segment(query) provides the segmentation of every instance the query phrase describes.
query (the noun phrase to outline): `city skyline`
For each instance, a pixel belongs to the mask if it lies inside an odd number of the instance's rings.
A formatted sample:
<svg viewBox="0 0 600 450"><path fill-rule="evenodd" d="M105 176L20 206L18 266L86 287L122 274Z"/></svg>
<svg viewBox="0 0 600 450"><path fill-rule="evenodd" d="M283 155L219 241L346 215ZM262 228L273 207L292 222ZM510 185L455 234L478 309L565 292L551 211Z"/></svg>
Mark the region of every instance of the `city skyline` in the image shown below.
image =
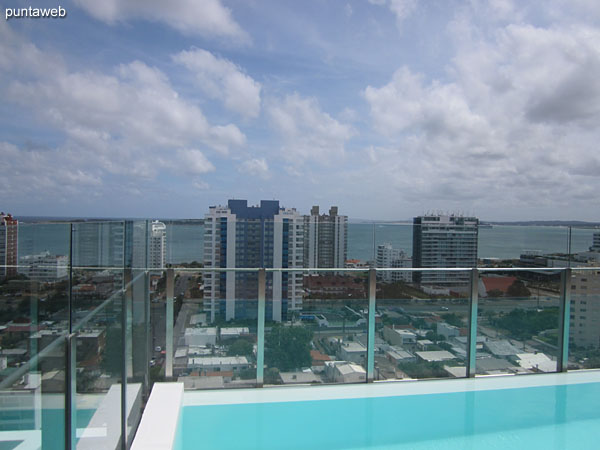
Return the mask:
<svg viewBox="0 0 600 450"><path fill-rule="evenodd" d="M314 204L336 203L349 217L382 220L406 219L437 209L460 211L488 220L597 220L600 159L594 149L600 133L595 126L600 115L600 13L594 1L532 3L495 0L477 3L380 0L336 2L270 2L250 3L231 0L182 1L176 6L153 2L138 9L133 2L66 1L66 18L49 19L14 18L0 22L0 90L5 100L0 108L0 204L16 216L129 217L200 217L205 208L223 198L273 198L306 212ZM35 0L31 7L48 7L43 1Z"/></svg>

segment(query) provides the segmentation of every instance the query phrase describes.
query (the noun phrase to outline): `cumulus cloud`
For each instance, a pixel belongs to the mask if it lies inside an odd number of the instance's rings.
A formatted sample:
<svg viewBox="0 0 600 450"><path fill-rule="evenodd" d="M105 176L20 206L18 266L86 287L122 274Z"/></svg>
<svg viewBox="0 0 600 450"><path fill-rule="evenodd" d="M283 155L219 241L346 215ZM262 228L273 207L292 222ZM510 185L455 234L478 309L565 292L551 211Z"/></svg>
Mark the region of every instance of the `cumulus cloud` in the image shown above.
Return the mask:
<svg viewBox="0 0 600 450"><path fill-rule="evenodd" d="M233 39L237 41L248 42L250 38L233 18L230 9L224 6L220 0L204 0L200 1L188 0L179 0L175 2L167 2L160 0L105 0L101 1L89 0L75 0L75 3L95 18L109 24L137 19L142 19L154 22L162 22L175 29L187 34L196 34L209 37L215 36Z"/></svg>
<svg viewBox="0 0 600 450"><path fill-rule="evenodd" d="M252 158L241 163L238 167L238 172L245 175L249 175L261 178L261 179L265 180L270 178L270 174L269 169L267 162L264 158Z"/></svg>
<svg viewBox="0 0 600 450"><path fill-rule="evenodd" d="M64 140L55 148L25 145L20 148L5 141L0 149L3 163L2 169L11 183L6 195L13 195L24 186L41 194L50 195L54 192L69 193L70 186L98 190L119 179L126 183L133 181L150 182L166 171L172 174L194 177L216 170L205 154L215 152L223 155L245 145L246 137L235 124L211 124L197 106L180 97L163 72L140 61L120 65L107 71L69 71L62 62L52 64L50 55L45 56L32 44L19 40L10 30L0 28L0 33L9 38L0 43L0 55L4 55L0 72L5 100L32 112L35 118L47 128L64 135ZM42 55L36 67L34 55ZM29 55L22 60L23 51Z"/></svg>
<svg viewBox="0 0 600 450"><path fill-rule="evenodd" d="M600 167L600 160L595 149L600 133L595 125L600 117L600 31L586 26L541 28L528 24L506 24L487 35L480 32L469 18L461 17L449 26L457 49L444 79L431 79L407 67L400 67L383 86L369 86L362 92L369 106L374 128L390 142L389 146L372 147L365 152L367 160L407 198L428 199L432 202L467 202L487 210L490 199L508 209L515 205L540 206L567 202L581 196L581 186L600 185L584 167ZM492 8L508 8L507 2L492 2Z"/></svg>
<svg viewBox="0 0 600 450"><path fill-rule="evenodd" d="M173 56L175 62L184 66L195 75L198 87L212 98L220 99L228 109L249 117L254 118L258 116L261 104L260 94L261 90L261 85L243 72L237 65L226 59L218 57L203 49L195 49L188 51L183 51Z"/></svg>
<svg viewBox="0 0 600 450"><path fill-rule="evenodd" d="M306 160L311 160L323 163L331 163L337 158L343 156L345 151L344 147L346 142L354 135L354 130L348 125L340 122L321 110L317 99L301 97L298 93L286 95L283 99L272 100L267 108L269 117L273 127L279 132L283 139L283 146L281 150L284 158L301 163Z"/></svg>

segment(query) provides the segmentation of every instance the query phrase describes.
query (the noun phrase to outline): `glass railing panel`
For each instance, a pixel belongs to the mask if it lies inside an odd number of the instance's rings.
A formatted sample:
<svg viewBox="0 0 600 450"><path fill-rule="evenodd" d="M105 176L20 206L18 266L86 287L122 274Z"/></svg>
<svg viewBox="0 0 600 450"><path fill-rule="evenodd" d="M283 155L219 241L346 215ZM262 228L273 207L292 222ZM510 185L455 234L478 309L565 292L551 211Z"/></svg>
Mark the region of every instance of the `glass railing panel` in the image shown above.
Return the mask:
<svg viewBox="0 0 600 450"><path fill-rule="evenodd" d="M151 386L154 382L160 382L165 381L165 370L167 353L166 346L166 296L167 292L166 283L167 270L149 270L150 324L149 375L149 381ZM171 325L173 328L174 322Z"/></svg>
<svg viewBox="0 0 600 450"><path fill-rule="evenodd" d="M421 276L421 272L377 270L376 310L375 367L374 380L413 379L458 377L466 377L468 321L470 286L468 271L427 271L428 277Z"/></svg>
<svg viewBox="0 0 600 450"><path fill-rule="evenodd" d="M183 383L186 390L245 387L256 387L257 324L258 304L258 271L241 272L227 271L222 272L200 271L192 269L176 269L174 281L174 322L173 334L174 344L173 377Z"/></svg>
<svg viewBox="0 0 600 450"><path fill-rule="evenodd" d="M576 227L570 227L570 257L571 267L600 266L600 229L596 227L585 227L580 226Z"/></svg>
<svg viewBox="0 0 600 450"><path fill-rule="evenodd" d="M567 267L569 263L569 228L561 226L523 225L480 224L478 230L478 266L484 267Z"/></svg>
<svg viewBox="0 0 600 450"><path fill-rule="evenodd" d="M121 289L111 295L89 315L77 325L77 331L75 335L76 349L76 408L75 415L77 426L77 449L118 448L121 437L121 411L123 354L122 311L124 299ZM128 386L128 396L136 397L135 386ZM141 402L141 392L136 398Z"/></svg>
<svg viewBox="0 0 600 450"><path fill-rule="evenodd" d="M347 241L346 266L355 268L366 267L372 264L376 256L376 247L375 243L376 233L376 225L372 223L353 222L347 224ZM310 258L305 258L306 262L305 267L319 267L311 262ZM313 246L316 238L311 239L308 235L305 239L308 243L304 245L307 246L312 242ZM329 267L333 265L325 265L321 264L320 267ZM314 226L307 228L310 231Z"/></svg>
<svg viewBox="0 0 600 450"><path fill-rule="evenodd" d="M569 369L589 369L600 368L600 270L580 270L574 269L570 283L571 292L570 309L570 320Z"/></svg>
<svg viewBox="0 0 600 450"><path fill-rule="evenodd" d="M26 352L31 358L26 360L19 354L12 352L17 349L3 347L0 362L2 366L0 373L0 448L65 449L65 392L66 338L64 333L38 335L27 332L29 342L37 341L36 349Z"/></svg>
<svg viewBox="0 0 600 450"><path fill-rule="evenodd" d="M202 267L204 255L204 247L205 243L204 226L203 220L191 219L183 220L160 220L157 225L154 221L151 225L150 238L151 244L161 245L163 233L161 223L165 225L164 233L165 251L165 264L180 267ZM158 257L155 257L151 254L150 261L150 267L158 267ZM153 252L151 245L151 252Z"/></svg>
<svg viewBox="0 0 600 450"><path fill-rule="evenodd" d="M150 319L149 271L134 268L131 272L131 288L126 290L125 294L127 301L127 345L126 358L127 384L127 425L128 443L133 435L141 416L142 404L142 398L147 395L150 381L150 362L151 358Z"/></svg>
<svg viewBox="0 0 600 450"><path fill-rule="evenodd" d="M561 271L524 271L485 271L480 273L477 339L477 350L476 373L482 375L556 372L559 347L560 312L559 311Z"/></svg>
<svg viewBox="0 0 600 450"><path fill-rule="evenodd" d="M73 231L72 256L73 266L77 268L114 268L123 267L126 260L131 260L133 244L133 234L129 223L118 221L104 221L102 222L79 222L72 225Z"/></svg>
<svg viewBox="0 0 600 450"><path fill-rule="evenodd" d="M13 258L14 264L19 264L19 268L8 268L8 276L20 275L40 281L48 280L52 281L57 278L66 278L69 254L70 240L70 224L66 223L19 223L17 228L18 240L18 259ZM0 268L0 277L4 276L4 271ZM10 242L8 242L8 251L10 254ZM0 234L6 231L2 230Z"/></svg>
<svg viewBox="0 0 600 450"><path fill-rule="evenodd" d="M375 230L374 267L379 268L409 268L413 267L412 255L413 245L413 227L412 223L379 224L374 224ZM386 280L390 278L391 274L385 276Z"/></svg>
<svg viewBox="0 0 600 450"><path fill-rule="evenodd" d="M367 361L367 336L368 326L367 273L362 271L345 272L321 271L302 272L284 271L267 274L267 301L265 333L265 384L310 384L333 383L358 383L366 381ZM282 306L281 320L275 317L276 305L275 296Z"/></svg>

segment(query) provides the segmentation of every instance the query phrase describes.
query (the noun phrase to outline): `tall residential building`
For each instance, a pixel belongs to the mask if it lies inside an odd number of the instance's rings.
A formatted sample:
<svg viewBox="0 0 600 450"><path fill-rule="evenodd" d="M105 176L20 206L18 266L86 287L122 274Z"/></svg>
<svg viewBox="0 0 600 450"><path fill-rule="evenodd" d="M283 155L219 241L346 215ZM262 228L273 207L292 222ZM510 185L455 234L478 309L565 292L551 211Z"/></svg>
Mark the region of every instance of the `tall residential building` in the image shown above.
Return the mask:
<svg viewBox="0 0 600 450"><path fill-rule="evenodd" d="M343 268L347 257L347 238L348 220L347 216L338 215L338 210L337 206L332 206L329 211L328 215L319 215L319 206L313 206L310 215L304 216L305 229L304 256L304 261L305 267L314 268Z"/></svg>
<svg viewBox="0 0 600 450"><path fill-rule="evenodd" d="M426 215L413 218L413 268L449 268L458 267L471 268L477 266L478 238L478 219L474 217L465 217L458 215ZM424 285L435 285L451 287L463 287L469 284L470 275L466 272L414 272L413 277L414 281Z"/></svg>
<svg viewBox="0 0 600 450"><path fill-rule="evenodd" d="M157 220L152 222L149 237L149 268L164 268L166 263L166 225L163 223Z"/></svg>
<svg viewBox="0 0 600 450"><path fill-rule="evenodd" d="M4 214L3 211L0 215L0 277L17 275L18 253L18 221L13 218L11 214ZM13 267L5 267L7 266L15 266Z"/></svg>
<svg viewBox="0 0 600 450"><path fill-rule="evenodd" d="M405 252L401 249L394 248L390 243L378 244L376 256L376 268L408 268L412 267L412 262L411 258L407 256ZM401 281L408 282L412 281L412 272L407 272L385 271L383 272L377 272L377 278L382 281L390 283L391 282Z"/></svg>
<svg viewBox="0 0 600 450"><path fill-rule="evenodd" d="M591 248L590 246L590 251L595 252L600 252L600 232L594 232L593 235L593 242Z"/></svg>
<svg viewBox="0 0 600 450"><path fill-rule="evenodd" d="M584 347L600 348L600 301L598 300L600 295L600 271L587 271L585 272L574 272L571 279L570 331L570 338L571 342L579 346Z"/></svg>
<svg viewBox="0 0 600 450"><path fill-rule="evenodd" d="M211 206L205 217L204 268L303 268L303 246L304 242L303 217L294 209L279 208L279 201L261 201L260 206L248 206L246 200L229 200L227 206ZM257 313L258 277L256 272L217 272L204 274L204 306L212 321L219 317L228 320L239 318L255 318ZM266 309L266 318L277 321L286 320L289 311L301 309L302 299L302 272L275 272L267 274Z"/></svg>

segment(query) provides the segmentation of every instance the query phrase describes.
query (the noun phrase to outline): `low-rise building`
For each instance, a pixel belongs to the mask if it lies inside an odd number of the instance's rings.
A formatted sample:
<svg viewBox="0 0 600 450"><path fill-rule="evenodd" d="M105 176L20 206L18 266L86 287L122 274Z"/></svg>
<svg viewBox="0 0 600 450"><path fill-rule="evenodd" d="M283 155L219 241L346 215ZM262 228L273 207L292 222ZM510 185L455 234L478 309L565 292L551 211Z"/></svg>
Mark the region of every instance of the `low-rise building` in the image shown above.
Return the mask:
<svg viewBox="0 0 600 450"><path fill-rule="evenodd" d="M438 362L447 361L451 360L456 359L456 356L451 353L447 351L425 351L423 352L416 352L417 357L426 362Z"/></svg>
<svg viewBox="0 0 600 450"><path fill-rule="evenodd" d="M385 326L383 331L384 339L388 342L393 345L397 345L401 346L408 345L412 345L416 344L417 338L416 334L412 332L405 329L399 329L392 327Z"/></svg>
<svg viewBox="0 0 600 450"><path fill-rule="evenodd" d="M494 340L488 339L483 345L485 349L493 355L497 357L507 357L512 356L518 354L521 350L514 346L507 340Z"/></svg>
<svg viewBox="0 0 600 450"><path fill-rule="evenodd" d="M366 347L361 344L357 342L344 342L341 346L339 352L339 358L346 361L350 361L359 364L365 364L366 360L366 355L367 351Z"/></svg>
<svg viewBox="0 0 600 450"><path fill-rule="evenodd" d="M295 371L293 372L280 372L279 376L282 384L311 384L322 383L321 379L317 376L311 371Z"/></svg>
<svg viewBox="0 0 600 450"><path fill-rule="evenodd" d="M248 337L250 334L248 327L220 327L220 338L222 341L231 340L237 339L243 337Z"/></svg>
<svg viewBox="0 0 600 450"><path fill-rule="evenodd" d="M512 359L522 368L531 370L537 372L555 372L557 367L557 363L545 354L540 352L541 353L520 353L515 355Z"/></svg>
<svg viewBox="0 0 600 450"><path fill-rule="evenodd" d="M336 383L358 383L366 381L366 371L362 366L344 361L329 361L325 363L325 374L329 381Z"/></svg>
<svg viewBox="0 0 600 450"><path fill-rule="evenodd" d="M442 335L443 336L447 339L458 336L460 335L460 331L458 327L449 324L445 322L438 322L437 325L436 331L438 335Z"/></svg>
<svg viewBox="0 0 600 450"><path fill-rule="evenodd" d="M198 346L215 345L216 343L217 329L214 327L210 327L206 328L186 328L184 336L185 344L189 346Z"/></svg>
<svg viewBox="0 0 600 450"><path fill-rule="evenodd" d="M18 272L26 276L31 280L46 282L53 282L68 278L68 256L56 255L46 251L38 254L28 255L20 257L20 266Z"/></svg>
<svg viewBox="0 0 600 450"><path fill-rule="evenodd" d="M203 372L218 372L239 371L250 367L250 363L245 356L229 356L227 357L192 357L188 359L188 368L191 370Z"/></svg>
<svg viewBox="0 0 600 450"><path fill-rule="evenodd" d="M416 358L413 354L397 347L393 347L392 349L385 352L385 355L388 360L395 365L397 365L400 363L415 362Z"/></svg>

